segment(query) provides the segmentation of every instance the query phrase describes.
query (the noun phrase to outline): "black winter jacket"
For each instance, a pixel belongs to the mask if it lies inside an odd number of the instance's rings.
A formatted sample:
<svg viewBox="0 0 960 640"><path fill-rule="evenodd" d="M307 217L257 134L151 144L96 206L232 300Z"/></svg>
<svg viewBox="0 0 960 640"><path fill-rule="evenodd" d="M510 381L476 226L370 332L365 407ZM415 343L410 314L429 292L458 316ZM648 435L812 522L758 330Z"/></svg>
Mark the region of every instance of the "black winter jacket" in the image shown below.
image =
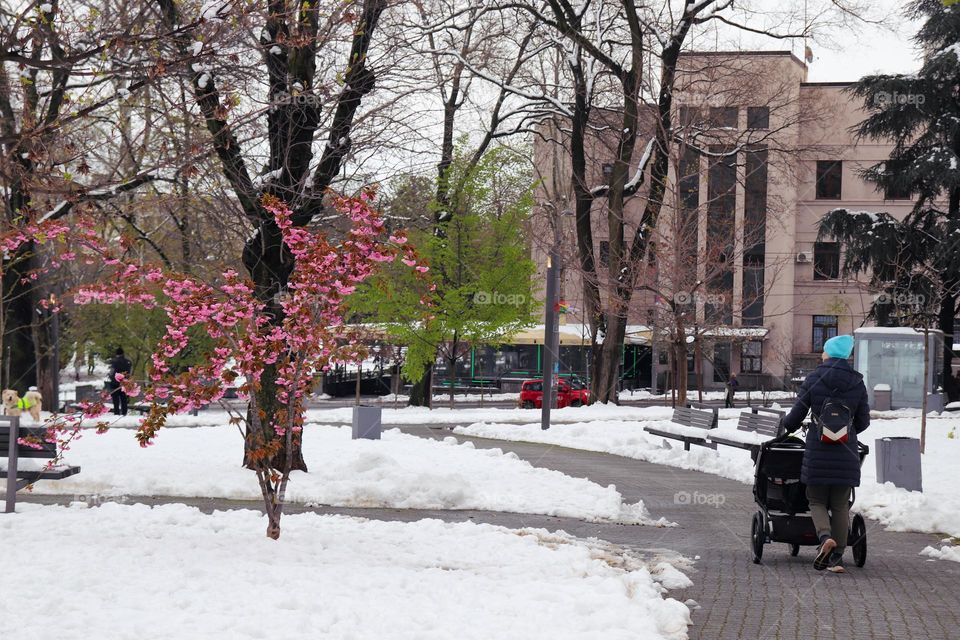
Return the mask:
<svg viewBox="0 0 960 640"><path fill-rule="evenodd" d="M820 442L818 430L814 428L808 429L800 479L807 485L825 485L832 484L855 487L860 485L860 461L858 449L858 435L868 427L870 422L868 398L862 375L854 370L846 359L830 358L807 376L799 391L796 403L783 422L787 433L799 429L809 410L818 416L823 405L836 391L835 398L847 405L854 416L853 429L846 444L829 444Z"/></svg>

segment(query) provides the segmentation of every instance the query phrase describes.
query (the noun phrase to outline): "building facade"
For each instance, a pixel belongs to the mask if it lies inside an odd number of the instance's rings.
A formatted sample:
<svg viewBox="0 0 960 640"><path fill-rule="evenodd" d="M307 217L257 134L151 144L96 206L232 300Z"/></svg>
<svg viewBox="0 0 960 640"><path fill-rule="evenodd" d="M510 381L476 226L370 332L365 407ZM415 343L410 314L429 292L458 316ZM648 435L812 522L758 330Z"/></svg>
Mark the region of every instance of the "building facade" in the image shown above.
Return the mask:
<svg viewBox="0 0 960 640"><path fill-rule="evenodd" d="M818 221L831 209L884 212L901 219L912 207L909 194L883 193L862 178L859 172L887 159L891 146L856 137L855 127L866 115L859 100L845 91L848 83L809 83L805 64L787 51L689 54L682 55L675 96L677 144L671 163L671 184L648 259L649 270L631 301L628 324L647 328L652 341L673 325L682 308L684 329L696 338L687 363L691 373L699 373L704 389L721 387L733 371L748 388L779 388L817 365L824 340L863 325L874 296L864 282L841 278L841 247L827 238L818 241ZM568 267L563 274L562 294L570 307L569 322L583 323L583 277L597 277L604 290L609 249L606 200L598 197L593 206L594 253L600 266L596 275L579 272L574 221L562 211L571 209L570 159L562 123L553 123L534 139L534 156L539 180L537 210L533 220L533 256L541 269L551 242L560 242ZM616 110L594 109L593 134L587 145L590 178L602 186L615 153ZM627 238L632 236L646 201L642 190L628 202L624 216ZM647 117L647 131L639 136L632 171L651 137L652 118ZM652 366L667 368L661 353Z"/></svg>

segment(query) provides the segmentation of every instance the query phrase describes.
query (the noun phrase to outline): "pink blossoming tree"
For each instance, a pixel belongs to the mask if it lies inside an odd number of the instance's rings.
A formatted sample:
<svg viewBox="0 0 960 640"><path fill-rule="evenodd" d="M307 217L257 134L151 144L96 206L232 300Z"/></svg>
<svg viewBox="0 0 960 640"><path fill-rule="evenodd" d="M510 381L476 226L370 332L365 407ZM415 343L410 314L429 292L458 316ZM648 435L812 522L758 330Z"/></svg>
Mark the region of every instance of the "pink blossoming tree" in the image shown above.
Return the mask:
<svg viewBox="0 0 960 640"><path fill-rule="evenodd" d="M317 376L333 363L361 360L366 347L344 321L343 299L377 271L378 265L399 259L420 275L427 270L403 235L389 236L379 215L370 205L371 194L365 191L358 198L336 197L333 205L350 220L350 229L342 240L334 243L322 233L294 225L290 208L275 198L264 196L262 206L272 215L295 264L285 287L271 306L258 299L252 282L230 269L214 284L189 275L123 261L88 241L87 248L109 264L113 270L108 280L79 288L73 299L77 304L123 304L147 308L162 307L169 319L165 333L153 354L149 377L142 389L135 381L117 376L127 394L150 403L150 411L141 421L136 436L143 448L153 444L169 415L188 411L221 401L228 387L237 386L239 395L249 401L246 412L231 414L231 423L239 429L245 441L245 465L256 473L268 519L267 536L278 539L286 489L303 434L305 401ZM83 407L83 414L51 421L47 435L64 444L77 435L83 418L96 418L107 411L102 402ZM170 363L199 336L205 336L204 344L211 344L202 363L177 372ZM31 228L6 244L14 244L46 235ZM274 403L266 408L261 401L264 385L271 384Z"/></svg>

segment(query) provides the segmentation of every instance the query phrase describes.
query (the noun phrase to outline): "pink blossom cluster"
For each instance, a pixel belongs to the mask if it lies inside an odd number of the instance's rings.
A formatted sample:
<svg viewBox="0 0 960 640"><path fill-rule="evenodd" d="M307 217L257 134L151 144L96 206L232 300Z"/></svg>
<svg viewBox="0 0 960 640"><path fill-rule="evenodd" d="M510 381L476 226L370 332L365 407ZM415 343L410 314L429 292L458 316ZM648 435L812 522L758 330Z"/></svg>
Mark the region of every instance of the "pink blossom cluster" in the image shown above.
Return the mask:
<svg viewBox="0 0 960 640"><path fill-rule="evenodd" d="M361 340L343 323L344 300L381 265L399 257L422 273L427 269L417 262L417 255L404 234L387 235L383 220L371 204L372 195L366 192L357 197L335 197L334 206L352 222L345 240L333 244L323 233L294 225L292 212L284 202L265 196L263 206L277 224L284 242L296 261L283 290L259 297L252 283L233 270L224 271L217 283L206 283L193 276L162 271L154 267L118 263L111 281L81 289L75 298L78 303L102 302L162 307L168 318L166 331L152 355L148 384L142 390L128 380L120 381L127 392L153 404L150 413L142 421L137 435L142 446L149 446L168 415L188 411L217 401L238 378L244 380L237 392L253 401L262 384L275 384L275 395L281 409L264 416L277 437L300 432L303 424L303 401L317 377L333 361L357 361L366 354ZM188 346L199 331L214 342L203 363L177 373L173 362Z"/></svg>

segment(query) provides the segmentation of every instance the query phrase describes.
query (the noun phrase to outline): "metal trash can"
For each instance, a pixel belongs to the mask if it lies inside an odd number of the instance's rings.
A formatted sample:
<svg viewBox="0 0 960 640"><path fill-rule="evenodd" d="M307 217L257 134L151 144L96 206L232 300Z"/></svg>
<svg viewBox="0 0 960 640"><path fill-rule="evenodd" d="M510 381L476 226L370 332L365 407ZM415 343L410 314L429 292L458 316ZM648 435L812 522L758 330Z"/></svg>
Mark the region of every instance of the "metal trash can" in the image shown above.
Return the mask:
<svg viewBox="0 0 960 640"><path fill-rule="evenodd" d="M352 439L370 439L377 440L381 438L381 422L382 410L380 407L360 406L354 406L352 416Z"/></svg>
<svg viewBox="0 0 960 640"><path fill-rule="evenodd" d="M871 408L877 411L887 411L891 410L891 405L892 391L889 384L876 384L873 389L874 401L874 406Z"/></svg>
<svg viewBox="0 0 960 640"><path fill-rule="evenodd" d="M875 440L876 456L876 474L878 483L890 482L898 487L913 491L922 491L922 483L920 441L916 438L904 437L886 437Z"/></svg>

